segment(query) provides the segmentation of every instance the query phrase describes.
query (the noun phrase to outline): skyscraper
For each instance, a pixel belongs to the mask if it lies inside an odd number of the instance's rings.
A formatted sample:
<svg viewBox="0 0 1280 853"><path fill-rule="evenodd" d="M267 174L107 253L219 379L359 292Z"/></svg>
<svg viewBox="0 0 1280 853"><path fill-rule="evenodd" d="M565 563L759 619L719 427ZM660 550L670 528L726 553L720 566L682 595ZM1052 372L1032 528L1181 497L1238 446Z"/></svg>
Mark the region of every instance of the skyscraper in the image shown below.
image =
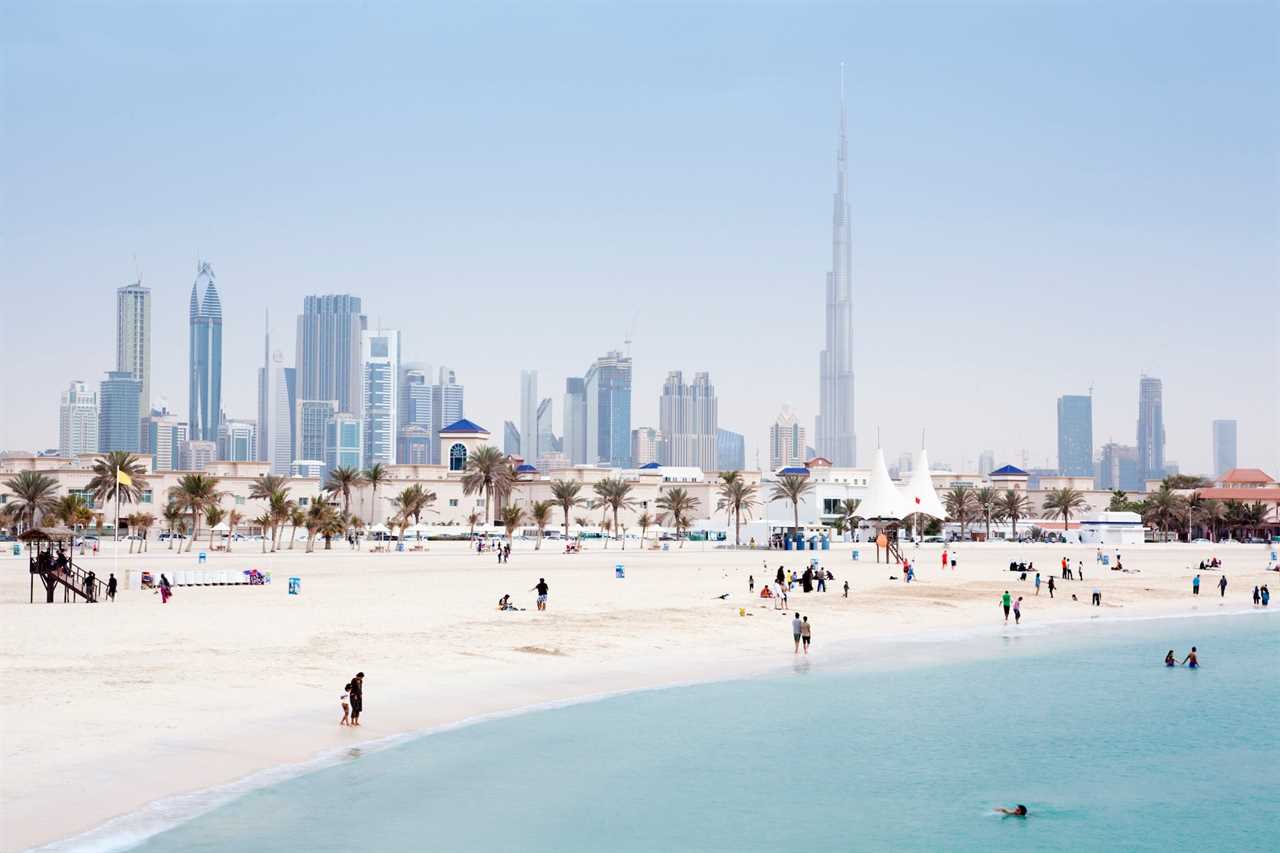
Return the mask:
<svg viewBox="0 0 1280 853"><path fill-rule="evenodd" d="M404 452L411 452L421 460L415 464L430 464L431 429L433 422L433 386L430 369L427 365L418 363L405 363L401 368L399 417L400 427L400 437L397 461L403 463L412 463L410 459L404 456ZM421 452L425 447L426 459L421 458Z"/></svg>
<svg viewBox="0 0 1280 853"><path fill-rule="evenodd" d="M535 425L537 433L537 441L538 459L542 458L545 454L558 451L557 440L553 430L553 404L551 398L544 398L539 402L535 415Z"/></svg>
<svg viewBox="0 0 1280 853"><path fill-rule="evenodd" d="M584 378L584 389L586 400L586 462L593 465L601 463L620 468L631 468L631 391L632 359L618 351L611 351L594 362Z"/></svg>
<svg viewBox="0 0 1280 853"><path fill-rule="evenodd" d="M400 399L399 388L401 352L398 330L368 330L362 333L361 407L365 445L364 462L369 466L376 464L393 464L396 460L396 445L399 420L398 408Z"/></svg>
<svg viewBox="0 0 1280 853"><path fill-rule="evenodd" d="M1213 468L1215 477L1220 477L1229 471L1237 467L1237 421L1232 418L1222 420L1214 420L1212 424L1213 446Z"/></svg>
<svg viewBox="0 0 1280 853"><path fill-rule="evenodd" d="M217 457L217 443L213 442L197 440L183 440L179 448L179 469L185 471L201 471L208 467Z"/></svg>
<svg viewBox="0 0 1280 853"><path fill-rule="evenodd" d="M1092 423L1091 396L1075 395L1064 395L1057 400L1058 470L1061 475L1078 476L1092 476L1094 470L1092 436Z"/></svg>
<svg viewBox="0 0 1280 853"><path fill-rule="evenodd" d="M838 467L856 466L856 443L854 421L854 381L852 347L853 314L852 305L850 207L847 198L847 128L843 68L841 75L840 133L837 154L836 186L833 199L832 269L827 275L825 311L825 346L820 355L820 390L819 411L816 420L817 452Z"/></svg>
<svg viewBox="0 0 1280 853"><path fill-rule="evenodd" d="M189 315L190 330L189 341L189 422L191 439L216 441L218 425L221 418L222 312L214 274L209 263L201 261L197 267L197 275L191 291Z"/></svg>
<svg viewBox="0 0 1280 853"><path fill-rule="evenodd" d="M259 370L258 381L259 401L257 426L258 460L268 462L272 474L288 476L294 456L295 421L297 393L295 368L286 367L283 351L271 348L269 331L264 339L264 364Z"/></svg>
<svg viewBox="0 0 1280 853"><path fill-rule="evenodd" d="M146 445L151 454L153 471L166 471L179 470L183 467L181 459L181 445L190 439L188 424L181 421L177 415L172 414L164 409L153 410L147 417L142 419L142 424L147 436Z"/></svg>
<svg viewBox="0 0 1280 853"><path fill-rule="evenodd" d="M363 468L363 449L364 445L362 423L359 417L351 413L339 412L331 418L326 425L324 455L325 469L326 473L338 467Z"/></svg>
<svg viewBox="0 0 1280 853"><path fill-rule="evenodd" d="M116 370L128 373L141 382L140 411L147 412L151 409L150 385L151 363L150 341L151 337L151 291L139 281L117 289Z"/></svg>
<svg viewBox="0 0 1280 853"><path fill-rule="evenodd" d="M432 448L434 464L444 464L439 447L439 437L441 430L464 418L464 386L457 383L455 371L447 367L440 367L438 375L438 381L432 388Z"/></svg>
<svg viewBox="0 0 1280 853"><path fill-rule="evenodd" d="M724 429L717 429L717 471L740 471L746 467L745 458L745 439L743 435Z"/></svg>
<svg viewBox="0 0 1280 853"><path fill-rule="evenodd" d="M67 390L62 393L60 403L59 432L59 455L73 458L81 454L94 453L99 450L99 393L90 391L84 382L76 380L71 382Z"/></svg>
<svg viewBox="0 0 1280 853"><path fill-rule="evenodd" d="M585 384L582 377L567 377L563 406L563 451L573 465L585 464L587 458L587 446L586 423L587 418Z"/></svg>
<svg viewBox="0 0 1280 853"><path fill-rule="evenodd" d="M297 400L295 404L294 425L295 431L292 456L293 460L319 461L323 460L325 427L329 419L338 412L338 404L336 400Z"/></svg>
<svg viewBox="0 0 1280 853"><path fill-rule="evenodd" d="M258 459L258 448L256 423L249 421L225 420L219 425L219 436L217 444L218 459L225 461L252 461Z"/></svg>
<svg viewBox="0 0 1280 853"><path fill-rule="evenodd" d="M511 456L522 456L522 446L520 429L512 421L508 420L504 422L504 429L503 450L504 454Z"/></svg>
<svg viewBox="0 0 1280 853"><path fill-rule="evenodd" d="M348 295L319 295L305 297L303 311L297 319L296 358L298 398L310 400L338 399L339 411L359 414L361 394L361 337L367 326L367 319L361 312L361 301L359 297Z"/></svg>
<svg viewBox="0 0 1280 853"><path fill-rule="evenodd" d="M978 474L983 477L991 473L995 468L995 459L993 450L986 449L981 451L978 458Z"/></svg>
<svg viewBox="0 0 1280 853"><path fill-rule="evenodd" d="M522 370L520 374L520 409L519 426L521 441L521 456L532 464L538 457L537 410L539 400L537 386L537 372L532 370Z"/></svg>
<svg viewBox="0 0 1280 853"><path fill-rule="evenodd" d="M100 384L99 399L99 429L98 452L123 451L138 453L140 448L141 418L139 403L141 396L141 382L124 371L110 371Z"/></svg>
<svg viewBox="0 0 1280 853"><path fill-rule="evenodd" d="M770 468L775 471L783 467L804 465L806 458L806 442L805 429L788 403L782 409L778 417L770 429Z"/></svg>
<svg viewBox="0 0 1280 853"><path fill-rule="evenodd" d="M1161 379L1145 376L1140 377L1137 431L1138 473L1141 481L1162 479L1165 475L1165 458L1164 454L1165 436L1162 407L1162 384Z"/></svg>
<svg viewBox="0 0 1280 853"><path fill-rule="evenodd" d="M667 376L659 402L659 428L665 438L660 450L659 460L663 465L699 467L704 470L716 470L718 465L717 437L718 421L718 406L714 388L705 372L695 374L693 382L686 385L681 371L671 371Z"/></svg>
<svg viewBox="0 0 1280 853"><path fill-rule="evenodd" d="M662 442L662 435L657 429L649 427L641 427L631 431L631 447L632 465L639 467L659 461L659 452Z"/></svg>
<svg viewBox="0 0 1280 853"><path fill-rule="evenodd" d="M1141 492L1144 488L1144 483L1139 471L1139 453L1137 448L1109 442L1102 447L1095 476L1096 488L1107 490L1121 490L1131 493Z"/></svg>

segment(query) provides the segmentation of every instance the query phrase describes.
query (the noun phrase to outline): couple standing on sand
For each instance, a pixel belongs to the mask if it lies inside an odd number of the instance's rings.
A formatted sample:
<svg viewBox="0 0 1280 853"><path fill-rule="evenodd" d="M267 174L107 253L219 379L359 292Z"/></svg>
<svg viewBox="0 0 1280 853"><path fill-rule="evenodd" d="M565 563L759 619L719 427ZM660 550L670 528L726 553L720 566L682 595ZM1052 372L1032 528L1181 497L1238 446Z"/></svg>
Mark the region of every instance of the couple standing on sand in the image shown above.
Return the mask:
<svg viewBox="0 0 1280 853"><path fill-rule="evenodd" d="M359 671L354 678L346 685L340 699L343 710L343 716L340 722L340 726L360 726L359 718L362 711L363 699L362 688L364 673Z"/></svg>
<svg viewBox="0 0 1280 853"><path fill-rule="evenodd" d="M800 613L795 613L792 623L793 637L795 644L795 653L800 654L802 643L804 654L807 655L811 640L811 627L807 617L801 618Z"/></svg>

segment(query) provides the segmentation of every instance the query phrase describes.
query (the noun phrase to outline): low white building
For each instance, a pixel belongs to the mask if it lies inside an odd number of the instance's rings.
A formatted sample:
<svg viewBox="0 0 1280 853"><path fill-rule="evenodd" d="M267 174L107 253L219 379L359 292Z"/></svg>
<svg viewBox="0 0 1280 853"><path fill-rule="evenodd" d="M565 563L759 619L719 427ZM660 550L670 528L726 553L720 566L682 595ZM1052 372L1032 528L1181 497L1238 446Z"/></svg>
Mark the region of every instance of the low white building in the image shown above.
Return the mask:
<svg viewBox="0 0 1280 853"><path fill-rule="evenodd" d="M1080 541L1087 544L1115 546L1122 545L1139 545L1143 543L1145 533L1141 517L1138 513L1123 511L1102 511L1083 518L1080 523Z"/></svg>

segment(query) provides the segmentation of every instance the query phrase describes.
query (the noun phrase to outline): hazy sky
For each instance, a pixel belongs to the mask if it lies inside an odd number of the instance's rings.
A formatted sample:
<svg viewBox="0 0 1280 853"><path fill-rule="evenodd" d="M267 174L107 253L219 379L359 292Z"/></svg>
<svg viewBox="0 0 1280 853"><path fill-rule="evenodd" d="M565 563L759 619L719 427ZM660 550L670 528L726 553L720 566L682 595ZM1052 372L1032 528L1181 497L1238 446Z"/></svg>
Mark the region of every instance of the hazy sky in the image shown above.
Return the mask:
<svg viewBox="0 0 1280 853"><path fill-rule="evenodd" d="M114 362L114 288L134 280L134 256L154 299L152 393L186 414L186 309L197 256L214 264L224 308L224 405L231 416L254 417L264 309L291 360L295 318L305 294L345 291L363 296L371 322L402 330L405 358L453 366L467 389L467 413L500 437L503 419L518 420L520 368L537 368L560 430L563 381L634 331L633 426L656 425L659 388L668 369L709 370L719 392L721 426L747 434L750 465L782 403L791 401L812 432L830 231L840 61L848 63L859 462L868 463L879 431L890 459L927 433L932 457L959 467L990 447L1001 462L1055 463L1055 397L1094 389L1094 440L1134 443L1139 373L1163 378L1169 458L1196 472L1209 468L1212 418L1240 420L1240 461L1280 475L1278 306L1280 6L1137 4L734 5L474 4L96 4L4 3L0 180L3 200L2 449L56 447L58 395L72 378L98 382Z"/></svg>

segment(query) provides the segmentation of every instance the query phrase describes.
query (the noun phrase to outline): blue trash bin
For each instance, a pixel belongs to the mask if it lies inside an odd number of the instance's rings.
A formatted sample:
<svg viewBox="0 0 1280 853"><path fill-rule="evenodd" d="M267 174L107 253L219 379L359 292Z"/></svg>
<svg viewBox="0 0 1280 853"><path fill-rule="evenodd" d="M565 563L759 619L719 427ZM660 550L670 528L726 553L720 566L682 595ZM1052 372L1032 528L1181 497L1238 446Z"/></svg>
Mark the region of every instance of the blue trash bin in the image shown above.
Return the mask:
<svg viewBox="0 0 1280 853"><path fill-rule="evenodd" d="M793 549L793 543L790 537L784 537L784 550L789 551Z"/></svg>
<svg viewBox="0 0 1280 853"><path fill-rule="evenodd" d="M16 557L17 556L21 556L21 547L20 543L16 542L12 546L12 555ZM1274 560L1274 553L1273 558Z"/></svg>
<svg viewBox="0 0 1280 853"><path fill-rule="evenodd" d="M399 552L405 551L405 543L402 541L397 543L397 548L395 549Z"/></svg>
<svg viewBox="0 0 1280 853"><path fill-rule="evenodd" d="M625 579L625 573L624 564L619 563L615 565L615 577L618 579Z"/></svg>
<svg viewBox="0 0 1280 853"><path fill-rule="evenodd" d="M203 564L206 562L207 558L206 552L202 551L198 553L198 563Z"/></svg>
<svg viewBox="0 0 1280 853"><path fill-rule="evenodd" d="M859 561L860 557L860 552L857 548L852 551L852 560Z"/></svg>
<svg viewBox="0 0 1280 853"><path fill-rule="evenodd" d="M821 549L825 551L826 550L830 550L830 538L826 536L821 538Z"/></svg>
<svg viewBox="0 0 1280 853"><path fill-rule="evenodd" d="M1102 557L1102 566L1109 566L1110 562L1109 555L1104 554Z"/></svg>
<svg viewBox="0 0 1280 853"><path fill-rule="evenodd" d="M291 576L288 581L288 595L300 595L300 577L296 576Z"/></svg>

